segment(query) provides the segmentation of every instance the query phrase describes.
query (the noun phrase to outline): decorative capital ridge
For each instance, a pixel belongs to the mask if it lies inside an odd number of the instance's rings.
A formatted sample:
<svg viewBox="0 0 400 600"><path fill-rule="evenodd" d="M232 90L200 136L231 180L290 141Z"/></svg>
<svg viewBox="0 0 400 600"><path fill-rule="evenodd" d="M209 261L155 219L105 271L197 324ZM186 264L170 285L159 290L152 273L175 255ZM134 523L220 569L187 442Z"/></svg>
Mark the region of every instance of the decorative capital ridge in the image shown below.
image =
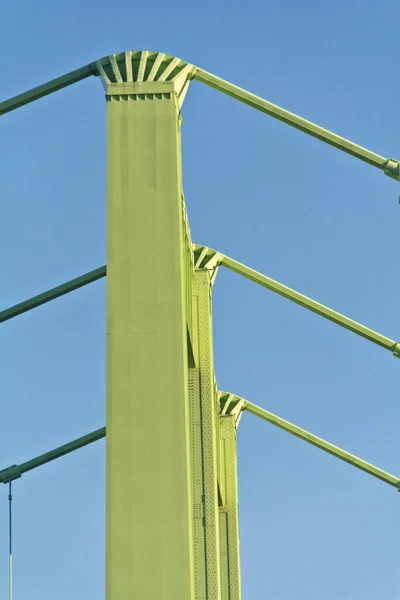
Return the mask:
<svg viewBox="0 0 400 600"><path fill-rule="evenodd" d="M217 272L223 258L222 254L211 248L197 244L194 244L193 248L194 250L194 255L195 269L207 269L210 274L210 279L211 285L214 283Z"/></svg>
<svg viewBox="0 0 400 600"><path fill-rule="evenodd" d="M227 392L219 391L218 395L220 410L220 417L229 416L233 416L235 421L235 426L237 430L242 414L245 409L247 402L242 398L234 394Z"/></svg>
<svg viewBox="0 0 400 600"><path fill-rule="evenodd" d="M162 53L146 51L128 51L122 53L110 55L99 60L94 63L94 69L97 75L101 77L108 93L115 88L115 93L163 93L164 87L166 92L174 91L177 95L180 107L181 106L190 82L194 75L196 67L179 58ZM128 92L128 87L132 87L132 91Z"/></svg>

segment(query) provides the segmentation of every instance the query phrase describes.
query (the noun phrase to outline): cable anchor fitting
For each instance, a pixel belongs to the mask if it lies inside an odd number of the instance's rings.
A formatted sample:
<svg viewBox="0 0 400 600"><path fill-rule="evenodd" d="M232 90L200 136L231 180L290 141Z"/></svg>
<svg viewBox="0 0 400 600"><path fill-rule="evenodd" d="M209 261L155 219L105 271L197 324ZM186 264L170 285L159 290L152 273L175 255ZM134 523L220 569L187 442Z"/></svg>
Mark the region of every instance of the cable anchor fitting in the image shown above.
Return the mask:
<svg viewBox="0 0 400 600"><path fill-rule="evenodd" d="M400 181L400 162L395 159L390 159L387 163L384 168L384 173L388 176L398 181Z"/></svg>
<svg viewBox="0 0 400 600"><path fill-rule="evenodd" d="M394 347L393 351L393 355L398 358L400 358L400 343L397 343Z"/></svg>

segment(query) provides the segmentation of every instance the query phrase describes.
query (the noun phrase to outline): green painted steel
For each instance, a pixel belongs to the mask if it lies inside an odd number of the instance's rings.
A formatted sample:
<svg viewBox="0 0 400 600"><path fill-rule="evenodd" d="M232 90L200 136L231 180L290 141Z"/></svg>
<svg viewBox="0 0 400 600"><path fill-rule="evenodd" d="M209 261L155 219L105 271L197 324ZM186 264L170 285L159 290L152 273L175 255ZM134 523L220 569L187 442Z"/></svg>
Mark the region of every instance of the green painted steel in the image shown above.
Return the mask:
<svg viewBox="0 0 400 600"><path fill-rule="evenodd" d="M400 344L351 319L264 275L248 267L229 257L222 255L216 251L200 246L196 246L209 252L198 253L198 259L202 265L210 264L207 260L216 259L211 263L211 267L214 271L217 262L229 269L320 315L380 346L393 352L396 357L400 357ZM77 289L106 276L106 265L27 300L0 312L0 323L12 318ZM187 288L187 314L191 314L190 304L191 294L189 290L190 284L190 265L189 258L190 250L188 244L185 251L186 255L185 279ZM187 224L186 212L182 223ZM187 324L190 330L191 325Z"/></svg>
<svg viewBox="0 0 400 600"><path fill-rule="evenodd" d="M107 325L106 554L106 599L156 598L166 600L193 599L193 554L189 441L188 362L185 266L180 134L179 83L170 81L152 84L152 91L141 89L140 83L117 82L130 76L125 64L131 60L130 73L140 72L136 57L131 55L103 67L118 81L107 86L108 142Z"/></svg>
<svg viewBox="0 0 400 600"><path fill-rule="evenodd" d="M288 432L383 481L398 488L400 487L400 479L297 426L258 406L234 395L230 394L229 398L230 408L221 418L220 441L220 457L221 467L219 481L221 505L235 511L233 522L237 523L237 487L235 483L237 477L236 454L236 430L238 422L238 414L234 410L237 406L240 412L244 410ZM103 427L28 461L18 465L13 465L0 471L0 482L5 484L19 478L25 473L74 451L101 439L106 436L106 427ZM196 486L196 481L202 477L204 466L202 453L201 430L201 417L199 369L190 369L190 378L189 389L199 390L193 393L195 398L192 406L191 427L193 432L192 471L192 485ZM196 505L193 511L197 520L204 521L204 507ZM192 491L192 498L198 498L200 503L204 494L203 484L197 492ZM235 541L234 549L238 550L238 546ZM225 508L222 512L229 512ZM236 538L236 533L231 538ZM199 436L196 442L195 436Z"/></svg>
<svg viewBox="0 0 400 600"><path fill-rule="evenodd" d="M131 51L108 56L0 104L1 115L93 75L100 77L106 91L108 123L107 288L106 600L130 600L134 598L155 598L162 600L241 600L240 577L236 432L244 409L400 490L400 479L237 396L217 391L214 369L212 334L212 286L220 266L224 266L400 356L400 344L210 248L192 244L182 187L180 131L181 121L180 108L193 78L380 169L395 180L400 180L399 161L385 158L174 56L146 51ZM105 266L0 312L1 323L107 275ZM24 473L105 436L105 427L27 462L0 471L0 482L9 483Z"/></svg>
<svg viewBox="0 0 400 600"><path fill-rule="evenodd" d="M400 344L389 338L380 334L333 310L266 276L246 266L231 258L221 255L220 264L254 282L259 284L323 317L392 352L396 357L400 357Z"/></svg>
<svg viewBox="0 0 400 600"><path fill-rule="evenodd" d="M117 83L124 84L124 78L129 82L157 81L162 83L175 70L180 68L184 65L186 70L183 77L187 80L193 78L205 84L312 136L384 171L385 174L399 181L400 177L400 165L398 160L386 158L373 152L276 105L213 74L174 57L160 53L145 51L130 51L105 57L10 99L0 103L0 115L20 107L79 81L93 75L102 77L106 85ZM183 97L187 90L186 84Z"/></svg>
<svg viewBox="0 0 400 600"><path fill-rule="evenodd" d="M211 291L211 284L209 272L205 269L195 269L193 286L194 305L193 328L197 329L195 356L197 357L199 370L201 422L200 424L202 443L202 462L204 486L203 504L204 508L205 538L207 600L221 600L221 592L220 534L219 529L218 491L218 469L219 453L218 430L219 420L218 397L215 381L213 353Z"/></svg>
<svg viewBox="0 0 400 600"><path fill-rule="evenodd" d="M198 368L190 367L189 372L189 423L190 445L190 466L191 494L193 538L193 599L207 598L207 575L206 552L205 503L205 489L202 432L201 428L202 418L200 388L200 373Z"/></svg>
<svg viewBox="0 0 400 600"><path fill-rule="evenodd" d="M0 103L0 115L7 113L39 99L91 76L98 74L94 64L89 64L50 81L48 82Z"/></svg>
<svg viewBox="0 0 400 600"><path fill-rule="evenodd" d="M365 461L332 444L301 428L289 422L250 402L244 401L244 410L267 421L272 424L332 455L373 476L399 489L400 485L400 479Z"/></svg>
<svg viewBox="0 0 400 600"><path fill-rule="evenodd" d="M382 170L389 176L400 181L400 171L399 162L394 159L388 159L358 145L297 115L267 101L251 93L200 68L196 68L194 78L203 83L211 87L283 122L303 132L337 148Z"/></svg>
<svg viewBox="0 0 400 600"><path fill-rule="evenodd" d="M83 447L101 439L106 436L106 428L103 427L50 451L35 458L18 465L13 465L0 471L0 482L5 484L19 478L25 473L54 460Z"/></svg>
<svg viewBox="0 0 400 600"><path fill-rule="evenodd" d="M241 600L240 546L239 533L238 490L237 462L236 429L237 423L233 414L220 416L220 430L219 434L220 448L220 483L222 502L220 509L221 547L221 562L224 566L222 582L222 600Z"/></svg>
<svg viewBox="0 0 400 600"><path fill-rule="evenodd" d="M71 292L97 280L106 276L106 266L101 267L76 278L33 297L4 310L0 311L0 323L8 320L22 314L48 302Z"/></svg>
<svg viewBox="0 0 400 600"><path fill-rule="evenodd" d="M228 518L227 509L221 506L219 509L219 520L220 542L221 579L221 600L229 600L229 595L230 591L229 586L229 579L230 575L229 570L228 536Z"/></svg>

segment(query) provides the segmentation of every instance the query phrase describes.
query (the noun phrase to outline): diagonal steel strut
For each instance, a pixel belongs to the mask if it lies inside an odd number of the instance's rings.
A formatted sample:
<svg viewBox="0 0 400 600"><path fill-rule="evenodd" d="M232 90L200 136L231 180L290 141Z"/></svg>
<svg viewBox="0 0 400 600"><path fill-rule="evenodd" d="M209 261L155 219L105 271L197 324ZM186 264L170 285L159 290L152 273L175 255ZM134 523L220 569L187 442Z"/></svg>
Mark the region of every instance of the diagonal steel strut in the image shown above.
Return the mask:
<svg viewBox="0 0 400 600"><path fill-rule="evenodd" d="M209 254L216 256L216 262L213 266L215 268L219 266L224 266L228 269L262 286L323 317L392 352L396 357L400 358L400 344L393 340L347 317L300 293L272 279L229 257L209 248L205 248ZM203 246L195 244L194 247L195 256L202 255Z"/></svg>
<svg viewBox="0 0 400 600"><path fill-rule="evenodd" d="M394 159L388 159L375 153L320 126L282 108L217 76L202 69L196 68L193 77L199 81L225 94L250 106L283 122L307 134L339 149L384 171L385 174L397 180L400 180L400 171L399 162Z"/></svg>
<svg viewBox="0 0 400 600"><path fill-rule="evenodd" d="M282 284L252 269L233 259L211 249L206 249L217 257L217 262L212 268L216 268L219 264L259 284L323 317L392 352L396 357L400 357L400 344L393 340L376 332L369 328ZM0 312L0 323L12 318L77 289L106 276L106 266L102 266L81 276ZM203 247L199 245L194 245L195 252L199 253Z"/></svg>
<svg viewBox="0 0 400 600"><path fill-rule="evenodd" d="M254 270L225 255L220 255L220 264L233 271L259 284L323 317L384 348L391 351L396 357L400 357L400 343L380 334L365 326L341 314L298 292Z"/></svg>
<svg viewBox="0 0 400 600"><path fill-rule="evenodd" d="M400 165L398 160L386 158L311 122L233 84L198 67L194 67L190 77L285 123L307 134L339 149L384 171L386 175L400 181ZM104 76L103 63L109 60L115 66L123 53L105 57L48 82L42 85L0 103L0 115L4 114L93 75L98 76Z"/></svg>
<svg viewBox="0 0 400 600"><path fill-rule="evenodd" d="M235 404L239 406L241 411L246 411L309 443L375 477L399 489L400 485L400 479L392 475L354 455L299 427L288 421L248 401L230 394ZM0 471L0 482L5 484L19 478L25 473L83 447L101 439L106 436L106 427L103 427L35 458L18 465L13 465Z"/></svg>
<svg viewBox="0 0 400 600"><path fill-rule="evenodd" d="M9 112L57 91L82 80L90 76L97 74L94 65L90 64L75 70L32 89L0 103L0 115L5 114Z"/></svg>
<svg viewBox="0 0 400 600"><path fill-rule="evenodd" d="M0 312L0 323L33 309L39 306L91 283L105 276L106 274L106 266L99 267L101 268L96 269L56 287L15 305Z"/></svg>
<svg viewBox="0 0 400 600"><path fill-rule="evenodd" d="M30 460L18 465L13 465L0 471L0 482L5 484L21 477L26 472L34 469L67 454L105 437L107 428L103 427L86 435L76 439L68 443Z"/></svg>
<svg viewBox="0 0 400 600"><path fill-rule="evenodd" d="M243 409L260 418L309 443L351 465L399 489L400 489L400 479L392 475L352 454L297 426L250 402L243 400Z"/></svg>

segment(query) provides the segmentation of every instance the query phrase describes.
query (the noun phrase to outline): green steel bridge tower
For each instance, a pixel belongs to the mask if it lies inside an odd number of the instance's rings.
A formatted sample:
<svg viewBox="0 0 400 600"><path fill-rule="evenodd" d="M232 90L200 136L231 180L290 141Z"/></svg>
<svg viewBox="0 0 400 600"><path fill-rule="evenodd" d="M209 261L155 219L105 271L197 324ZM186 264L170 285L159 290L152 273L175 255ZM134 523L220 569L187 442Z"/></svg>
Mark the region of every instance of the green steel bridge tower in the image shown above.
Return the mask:
<svg viewBox="0 0 400 600"><path fill-rule="evenodd" d="M212 322L212 289L219 267L227 268L376 344L400 358L400 344L216 251L192 242L182 186L180 130L182 105L192 79L211 87L378 168L393 179L400 180L400 162L387 159L176 57L145 51L128 51L101 59L0 104L1 115L93 75L100 78L105 89L108 122L107 265L0 312L1 323L107 275L107 426L19 465L13 465L0 471L0 481L10 487L10 522L11 526L11 483L26 472L106 436L106 600L241 600L236 439L239 421L245 410L399 489L400 479L234 394L219 390L214 372ZM12 595L12 554L10 534L10 599Z"/></svg>

